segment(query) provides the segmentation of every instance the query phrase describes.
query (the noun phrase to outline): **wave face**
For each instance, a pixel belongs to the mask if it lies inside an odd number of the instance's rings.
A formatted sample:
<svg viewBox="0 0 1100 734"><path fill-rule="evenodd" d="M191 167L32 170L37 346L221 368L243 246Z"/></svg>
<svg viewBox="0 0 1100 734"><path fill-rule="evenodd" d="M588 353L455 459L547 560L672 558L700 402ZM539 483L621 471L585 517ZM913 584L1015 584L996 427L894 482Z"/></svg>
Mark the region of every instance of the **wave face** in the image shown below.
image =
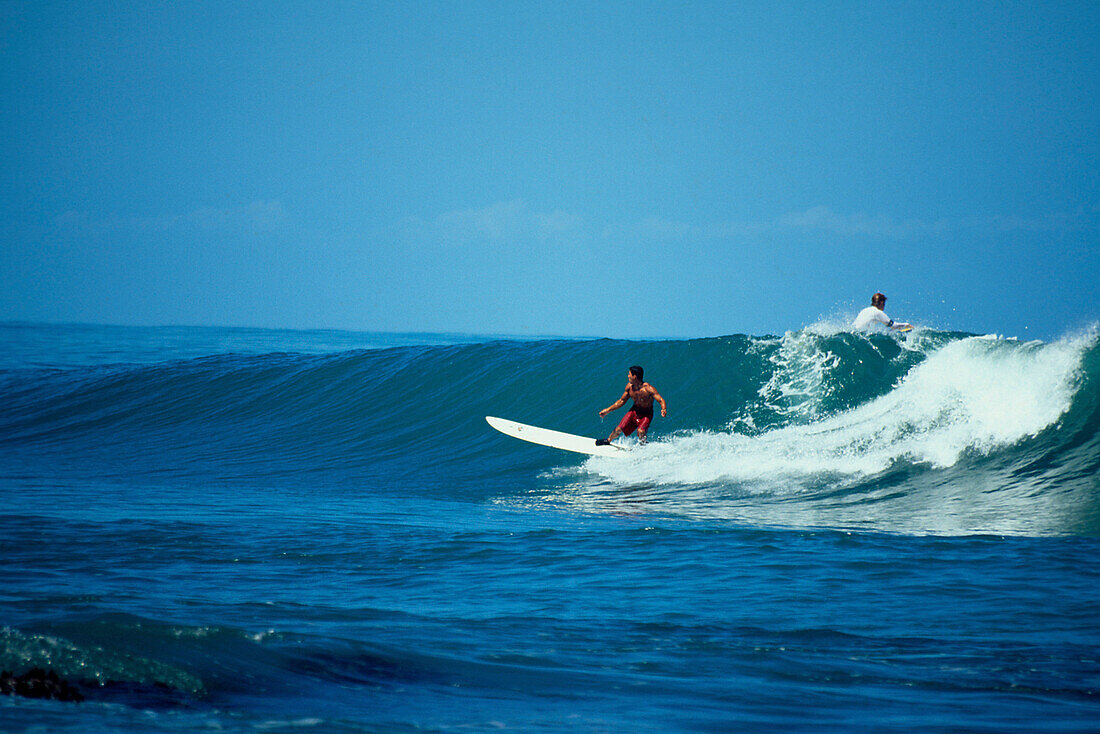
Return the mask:
<svg viewBox="0 0 1100 734"><path fill-rule="evenodd" d="M652 341L487 339L453 336L0 325L0 668L28 680L50 671L81 691L82 704L0 695L0 732L416 731L981 731L1100 731L1096 678L1100 451L1100 338L1095 330L1047 344L932 331L866 336L818 326L779 336ZM488 414L589 436L607 435L619 415L601 422L597 412L621 395L629 365L639 363L671 409L653 424L650 443L613 460L575 455L511 439L486 425Z"/></svg>
<svg viewBox="0 0 1100 734"><path fill-rule="evenodd" d="M1096 330L1048 344L934 331L869 336L815 327L777 337L734 336L680 341L501 340L345 349L316 353L246 349L157 361L135 347L131 361L124 349L78 363L27 358L0 371L0 458L17 472L47 463L57 475L112 482L188 480L248 483L310 480L395 497L411 491L448 499L563 505L586 512L633 511L776 526L853 528L919 534L1100 534L1097 475L1100 464L1100 352ZM489 430L482 417L491 414L582 435L607 435L616 416L601 422L595 413L621 395L627 366L637 363L669 402L670 415L655 420L649 445L622 459L587 459L515 441ZM500 488L519 476L538 476L537 492L501 496Z"/></svg>

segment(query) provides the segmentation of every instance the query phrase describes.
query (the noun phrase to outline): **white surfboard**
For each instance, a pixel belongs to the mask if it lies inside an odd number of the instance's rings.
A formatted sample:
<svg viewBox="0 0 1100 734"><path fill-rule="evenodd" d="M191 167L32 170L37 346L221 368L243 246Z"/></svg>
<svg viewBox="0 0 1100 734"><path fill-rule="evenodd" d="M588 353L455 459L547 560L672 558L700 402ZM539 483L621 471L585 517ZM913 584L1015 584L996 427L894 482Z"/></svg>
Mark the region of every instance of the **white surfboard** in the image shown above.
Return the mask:
<svg viewBox="0 0 1100 734"><path fill-rule="evenodd" d="M614 444L608 445L596 445L595 439L533 426L495 417L487 416L486 421L495 429L509 436L541 445L572 452L600 456L624 456L628 453L626 448Z"/></svg>

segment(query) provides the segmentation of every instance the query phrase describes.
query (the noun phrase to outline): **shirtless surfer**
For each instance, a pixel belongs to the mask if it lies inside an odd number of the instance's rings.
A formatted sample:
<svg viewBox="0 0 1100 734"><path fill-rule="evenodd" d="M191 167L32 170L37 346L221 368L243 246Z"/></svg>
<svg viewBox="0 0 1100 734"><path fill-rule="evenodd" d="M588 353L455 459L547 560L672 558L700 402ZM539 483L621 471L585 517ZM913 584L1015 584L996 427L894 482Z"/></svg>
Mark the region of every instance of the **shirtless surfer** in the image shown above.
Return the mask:
<svg viewBox="0 0 1100 734"><path fill-rule="evenodd" d="M872 296L871 305L863 309L857 316L852 325L856 329L868 329L873 328L880 324L885 327L897 330L906 330L912 328L911 324L903 322L895 322L884 313L884 308L887 298L882 292L877 292Z"/></svg>
<svg viewBox="0 0 1100 734"><path fill-rule="evenodd" d="M648 428L653 417L653 401L660 403L662 417L667 416L667 406L664 399L653 386L643 381L643 368L639 366L631 366L628 372L628 382L622 396L610 406L599 412L601 418L625 404L628 398L634 400L633 405L607 439L596 439L596 445L607 445L621 433L629 436L637 429L639 442L645 445Z"/></svg>

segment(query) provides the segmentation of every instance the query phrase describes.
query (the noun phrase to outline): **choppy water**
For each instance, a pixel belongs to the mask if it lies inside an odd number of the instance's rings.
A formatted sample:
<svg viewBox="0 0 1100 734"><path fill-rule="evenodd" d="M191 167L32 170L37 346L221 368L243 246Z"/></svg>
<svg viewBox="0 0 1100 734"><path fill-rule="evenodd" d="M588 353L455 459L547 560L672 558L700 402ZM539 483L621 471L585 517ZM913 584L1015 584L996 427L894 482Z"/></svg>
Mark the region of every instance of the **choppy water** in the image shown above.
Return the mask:
<svg viewBox="0 0 1100 734"><path fill-rule="evenodd" d="M903 336L853 334L821 325L779 337L734 336L684 341L543 340L185 328L164 329L0 324L0 669L52 668L79 686L87 700L77 704L0 696L0 729L59 731L685 731L786 730L1095 731L1100 729L1100 388L1100 341L1095 330L1045 343L919 330ZM649 445L619 460L575 456L506 438L484 424L487 413L594 437L612 429L595 414L621 394L626 367L639 362L669 403L670 416L655 420Z"/></svg>

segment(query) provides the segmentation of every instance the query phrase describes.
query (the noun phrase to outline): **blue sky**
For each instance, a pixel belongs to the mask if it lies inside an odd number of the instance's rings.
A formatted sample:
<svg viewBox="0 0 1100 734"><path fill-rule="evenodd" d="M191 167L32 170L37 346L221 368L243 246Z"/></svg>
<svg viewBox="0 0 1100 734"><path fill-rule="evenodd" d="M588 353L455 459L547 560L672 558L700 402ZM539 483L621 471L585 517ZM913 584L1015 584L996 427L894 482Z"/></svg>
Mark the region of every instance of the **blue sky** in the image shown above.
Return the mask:
<svg viewBox="0 0 1100 734"><path fill-rule="evenodd" d="M718 2L108 3L0 2L2 185L0 320L645 337L780 333L827 319L851 318L876 289L888 293L890 316L940 328L1048 339L1089 326L1100 316L1100 4L1093 2Z"/></svg>

